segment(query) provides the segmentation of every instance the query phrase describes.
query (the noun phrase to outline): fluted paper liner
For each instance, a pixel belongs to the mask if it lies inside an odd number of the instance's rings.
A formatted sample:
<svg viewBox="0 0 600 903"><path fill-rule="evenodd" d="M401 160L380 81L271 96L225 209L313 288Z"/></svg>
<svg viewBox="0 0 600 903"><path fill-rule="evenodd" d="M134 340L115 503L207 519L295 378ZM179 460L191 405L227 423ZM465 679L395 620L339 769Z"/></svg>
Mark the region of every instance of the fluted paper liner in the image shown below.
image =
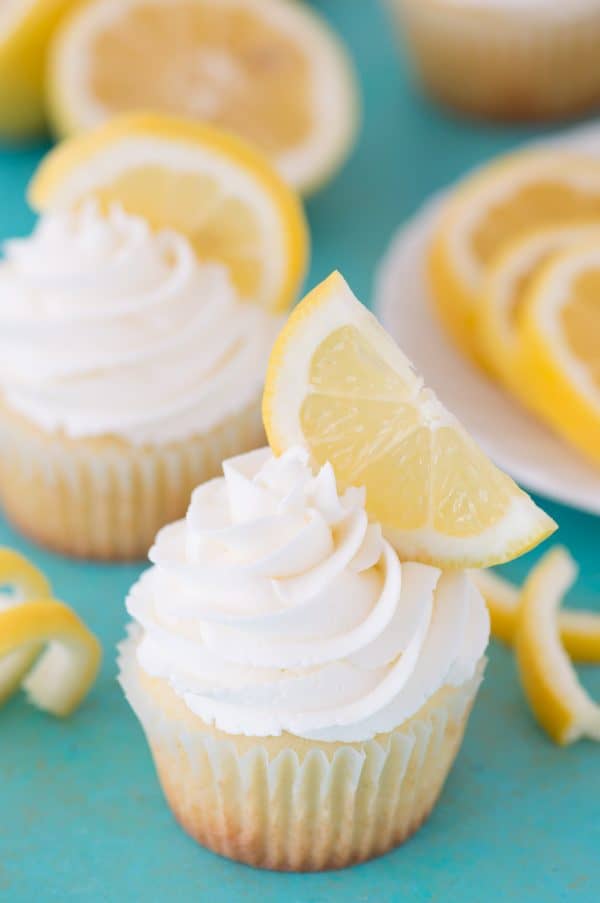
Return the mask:
<svg viewBox="0 0 600 903"><path fill-rule="evenodd" d="M24 534L41 544L61 553L87 558L125 560L144 557L160 527L185 515L192 490L199 484L220 474L223 460L265 444L260 408L260 400L259 396L252 404L206 433L175 443L138 447L114 437L73 440L61 434L45 432L0 405L0 500L7 516Z"/></svg>
<svg viewBox="0 0 600 903"><path fill-rule="evenodd" d="M444 687L415 715L395 730L368 741L353 743L331 743L303 740L284 733L281 737L256 738L227 735L196 718L164 681L149 677L138 666L135 651L139 635L137 627L131 625L127 639L120 645L120 683L146 734L167 801L184 829L203 845L220 854L259 867L281 870L310 871L343 867L372 858L402 843L422 824L434 806L461 743L468 716L482 677L485 661L480 662L472 679L460 687Z"/></svg>
<svg viewBox="0 0 600 903"><path fill-rule="evenodd" d="M549 15L547 10L505 9L464 7L441 0L388 0L411 51L418 71L427 89L445 103L476 115L513 119L546 119L577 115L600 104L600 20L597 9L570 11L568 3L556 4L564 8Z"/></svg>

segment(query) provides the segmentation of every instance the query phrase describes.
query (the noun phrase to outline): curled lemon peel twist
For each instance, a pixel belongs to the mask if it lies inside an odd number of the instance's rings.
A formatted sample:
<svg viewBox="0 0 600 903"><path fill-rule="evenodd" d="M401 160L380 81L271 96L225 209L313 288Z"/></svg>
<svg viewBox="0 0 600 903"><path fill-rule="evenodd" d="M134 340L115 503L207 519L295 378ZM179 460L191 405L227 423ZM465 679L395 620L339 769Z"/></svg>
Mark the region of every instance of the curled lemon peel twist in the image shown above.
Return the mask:
<svg viewBox="0 0 600 903"><path fill-rule="evenodd" d="M492 570L474 571L474 577L480 591L486 602L490 616L492 637L509 646L513 646L517 629L521 599L521 588ZM579 664L600 665L600 612L583 610L563 609L558 612L558 623L561 641L567 653L573 662ZM552 550L540 560L540 564L551 554Z"/></svg>
<svg viewBox="0 0 600 903"><path fill-rule="evenodd" d="M58 716L65 716L74 711L87 694L97 675L101 660L101 648L98 641L81 620L68 606L52 597L52 588L43 573L16 551L0 547L0 586L8 586L14 591L7 605L0 604L0 704L4 703L21 687L25 690L30 701L39 708Z"/></svg>
<svg viewBox="0 0 600 903"><path fill-rule="evenodd" d="M539 724L557 744L567 745L583 737L600 741L600 706L591 698L578 679L573 663L600 664L600 613L561 609L562 601L577 579L578 566L565 548L555 547L542 557L529 574L521 590L492 572L479 572L474 576L488 605L493 635L514 648L521 684L532 712Z"/></svg>

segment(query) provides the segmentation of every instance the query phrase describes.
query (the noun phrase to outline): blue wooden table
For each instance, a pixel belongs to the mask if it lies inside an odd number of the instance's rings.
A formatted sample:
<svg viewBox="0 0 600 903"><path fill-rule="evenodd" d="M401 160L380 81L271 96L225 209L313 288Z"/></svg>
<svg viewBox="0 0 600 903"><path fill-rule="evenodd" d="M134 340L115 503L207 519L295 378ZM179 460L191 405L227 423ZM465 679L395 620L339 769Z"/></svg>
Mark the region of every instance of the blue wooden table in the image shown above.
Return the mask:
<svg viewBox="0 0 600 903"><path fill-rule="evenodd" d="M22 549L50 575L58 596L73 604L104 642L105 658L101 676L89 700L73 718L63 723L37 712L17 696L0 714L0 900L4 903L105 903L181 901L308 903L312 901L424 901L472 903L592 903L600 898L600 747L584 742L568 750L555 748L534 725L520 692L511 653L492 644L488 671L463 748L441 800L428 824L403 848L379 860L344 872L305 876L262 873L221 859L195 845L175 824L161 796L143 736L116 683L114 650L125 624L124 595L140 571L139 566L92 566L55 557L30 546L0 521L0 541ZM361 138L354 156L340 176L308 204L315 248L310 285L337 266L365 300L369 299L374 268L393 230L427 195L475 163L527 139L532 132L457 122L429 105L411 89L404 67L399 63L383 11L373 0L325 0L316 4L345 37L357 61L366 111ZM573 597L577 604L600 608L600 520L548 503L547 510L561 524L559 537L579 559L583 575ZM0 153L0 237L27 233L33 223L22 193L43 148L32 151ZM600 696L599 668L583 674L586 685ZM522 576L538 552L506 569L515 577Z"/></svg>

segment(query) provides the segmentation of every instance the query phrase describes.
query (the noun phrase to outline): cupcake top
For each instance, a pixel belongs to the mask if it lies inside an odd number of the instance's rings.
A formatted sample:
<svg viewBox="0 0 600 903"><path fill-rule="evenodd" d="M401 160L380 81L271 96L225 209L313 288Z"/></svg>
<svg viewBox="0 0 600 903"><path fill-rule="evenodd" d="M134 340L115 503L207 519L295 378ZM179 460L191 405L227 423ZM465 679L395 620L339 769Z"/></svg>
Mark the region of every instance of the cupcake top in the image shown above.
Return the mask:
<svg viewBox="0 0 600 903"><path fill-rule="evenodd" d="M113 435L137 444L175 441L206 432L253 401L260 392L270 348L280 325L279 319L250 304L241 303L224 267L199 261L186 238L171 231L153 232L147 222L114 206L105 216L92 201L78 211L45 214L29 238L7 242L0 268L0 390L6 404L46 430L61 430L72 438Z"/></svg>
<svg viewBox="0 0 600 903"><path fill-rule="evenodd" d="M202 719L231 734L272 737L285 731L302 737L333 741L361 741L399 726L444 685L460 685L472 676L489 640L489 621L483 600L466 572L445 573L427 565L401 562L376 523L368 523L364 490L351 488L340 494L330 465L313 474L306 450L293 448L277 459L267 448L224 462L224 476L195 490L186 519L162 529L149 555L154 565L132 589L126 606L141 628L137 654L140 667L150 675L167 680L176 694Z"/></svg>

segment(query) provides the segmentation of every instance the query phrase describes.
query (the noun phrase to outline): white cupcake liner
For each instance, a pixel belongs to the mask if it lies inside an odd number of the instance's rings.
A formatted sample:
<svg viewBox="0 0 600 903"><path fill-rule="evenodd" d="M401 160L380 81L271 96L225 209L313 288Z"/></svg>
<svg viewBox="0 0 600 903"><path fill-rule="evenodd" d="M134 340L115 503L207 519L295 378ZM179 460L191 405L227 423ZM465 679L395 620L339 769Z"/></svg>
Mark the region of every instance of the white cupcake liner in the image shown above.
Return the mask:
<svg viewBox="0 0 600 903"><path fill-rule="evenodd" d="M558 4L552 15L542 11L449 3L439 0L388 0L388 4L408 45L425 88L443 102L473 114L508 119L548 119L577 115L600 104L600 18L597 11L566 3Z"/></svg>
<svg viewBox="0 0 600 903"><path fill-rule="evenodd" d="M460 745L468 716L483 674L483 659L471 680L459 687L444 687L413 717L394 731L360 743L331 743L307 741L285 734L278 738L251 738L228 735L204 724L172 693L166 682L147 677L139 668L135 652L139 630L134 626L120 648L120 683L145 732L168 803L184 829L200 843L220 854L256 866L276 870L311 871L343 867L375 857L402 843L424 822L436 801Z"/></svg>
<svg viewBox="0 0 600 903"><path fill-rule="evenodd" d="M252 404L206 433L170 444L139 447L113 437L73 440L58 433L47 433L0 405L0 501L8 518L29 538L56 551L79 557L113 560L144 558L160 527L185 515L192 490L199 484L220 474L222 460L261 446L265 441L259 397Z"/></svg>

